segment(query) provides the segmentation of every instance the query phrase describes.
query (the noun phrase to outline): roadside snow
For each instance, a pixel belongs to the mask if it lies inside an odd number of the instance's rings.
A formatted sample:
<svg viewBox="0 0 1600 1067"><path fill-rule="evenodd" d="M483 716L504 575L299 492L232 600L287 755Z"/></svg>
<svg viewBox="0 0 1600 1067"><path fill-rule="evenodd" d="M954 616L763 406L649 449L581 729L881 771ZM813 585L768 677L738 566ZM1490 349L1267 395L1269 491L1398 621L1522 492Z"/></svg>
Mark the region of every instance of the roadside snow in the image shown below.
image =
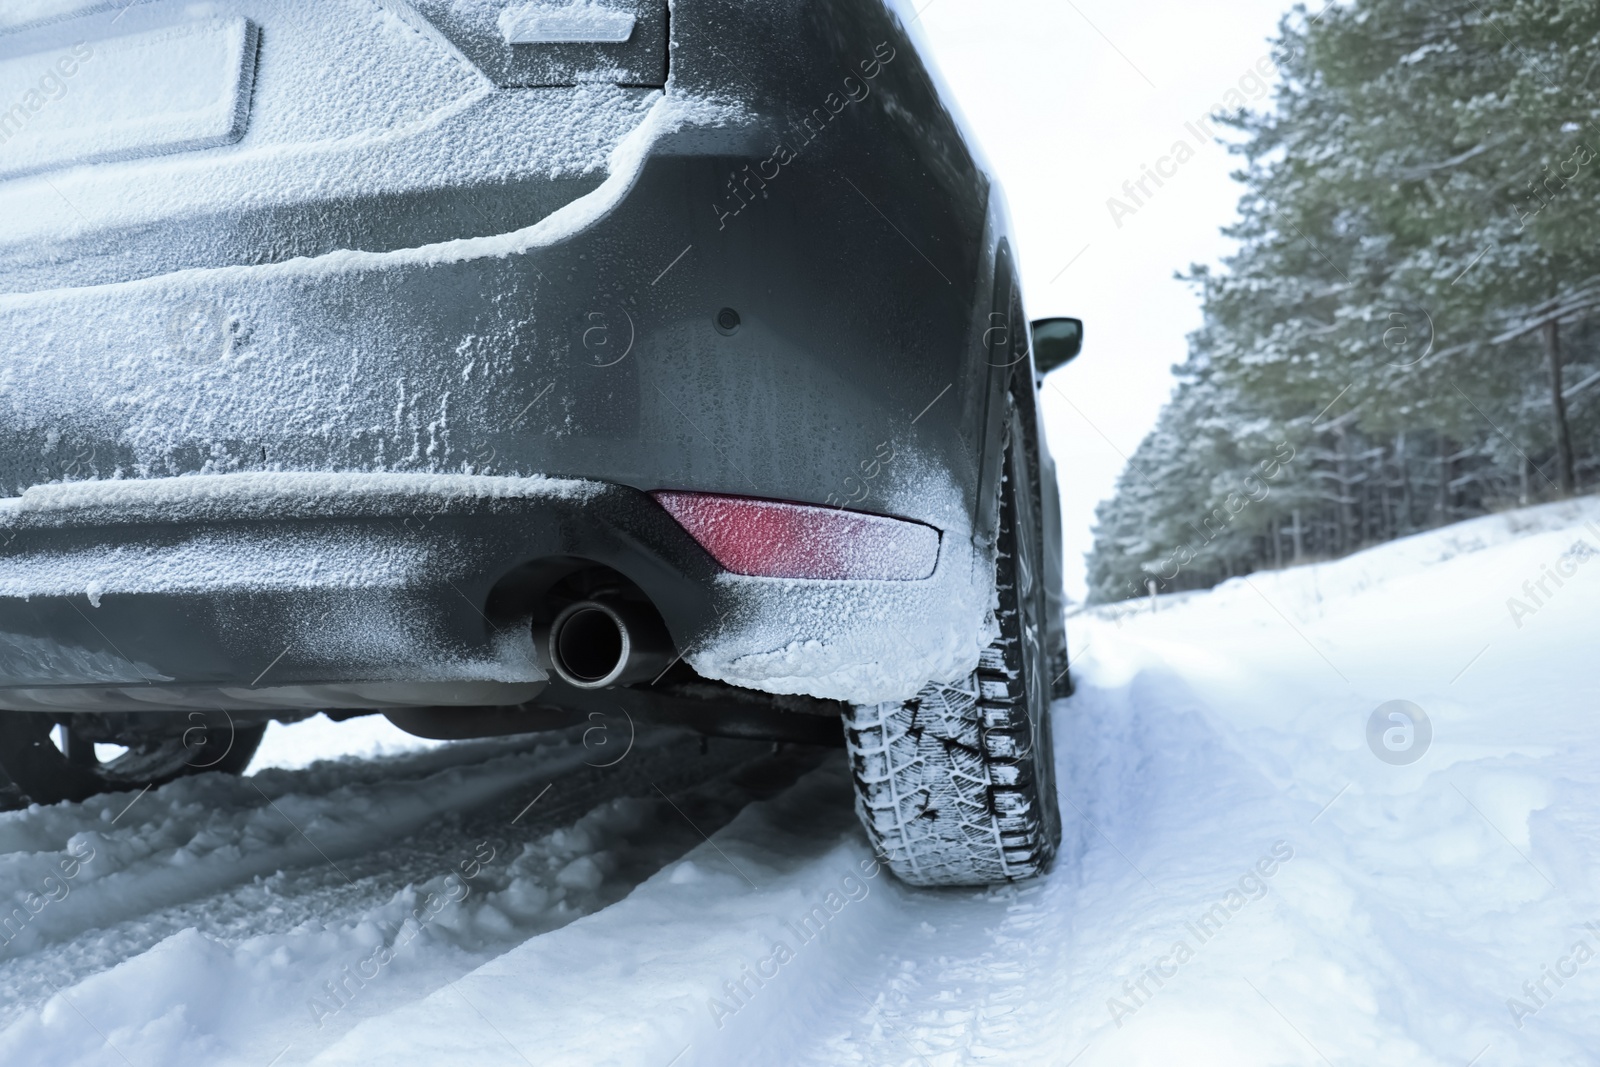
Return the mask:
<svg viewBox="0 0 1600 1067"><path fill-rule="evenodd" d="M1324 602L1341 602L1389 588L1430 582L1440 567L1460 558L1522 542L1526 548L1535 539L1541 548L1566 538L1559 551L1547 560L1550 564L1578 538L1585 538L1600 551L1600 497L1593 496L1484 516L1357 553L1333 563L1313 565L1226 582L1202 601L1213 610L1227 610L1261 599L1251 586L1258 587L1298 620L1321 618ZM1514 573L1515 582L1495 584L1508 598L1522 581L1541 577L1538 564L1531 573ZM1500 572L1480 562L1478 579L1493 578ZM1488 587L1481 584L1462 592L1488 592Z"/></svg>

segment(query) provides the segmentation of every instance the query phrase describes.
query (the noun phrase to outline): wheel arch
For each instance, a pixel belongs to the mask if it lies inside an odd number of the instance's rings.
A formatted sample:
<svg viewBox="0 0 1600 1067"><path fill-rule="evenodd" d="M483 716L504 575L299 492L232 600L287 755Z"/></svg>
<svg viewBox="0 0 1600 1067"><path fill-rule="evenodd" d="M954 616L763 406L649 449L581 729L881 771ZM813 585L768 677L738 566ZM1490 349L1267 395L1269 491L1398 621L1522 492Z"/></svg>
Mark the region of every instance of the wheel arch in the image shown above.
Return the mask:
<svg viewBox="0 0 1600 1067"><path fill-rule="evenodd" d="M1065 596L1060 496L1055 463L1050 453L1044 423L1037 370L1032 351L1031 335L1014 248L1004 232L994 241L993 292L989 316L990 327L984 334L983 356L987 365L987 383L973 540L991 553L998 535L1000 486L1005 461L1007 405L1014 402L1029 433L1027 446L1029 466L1034 478L1035 505L1041 521L1050 645L1057 666L1054 671L1066 671ZM1003 225L1003 206L990 220L997 229ZM1069 695L1070 685L1063 673L1058 695Z"/></svg>

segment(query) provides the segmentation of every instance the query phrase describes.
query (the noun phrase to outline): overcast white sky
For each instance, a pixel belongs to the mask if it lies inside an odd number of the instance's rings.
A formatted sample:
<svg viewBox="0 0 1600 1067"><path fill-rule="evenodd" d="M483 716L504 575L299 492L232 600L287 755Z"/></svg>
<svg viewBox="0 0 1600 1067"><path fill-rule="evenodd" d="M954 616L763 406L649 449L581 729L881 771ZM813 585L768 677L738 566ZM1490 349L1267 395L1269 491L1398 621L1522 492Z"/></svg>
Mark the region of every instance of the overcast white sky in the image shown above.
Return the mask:
<svg viewBox="0 0 1600 1067"><path fill-rule="evenodd" d="M1090 548L1094 506L1113 491L1115 479L1171 391L1171 367L1186 356L1186 335L1200 323L1197 300L1172 274L1194 262L1214 262L1228 248L1218 229L1232 220L1241 187L1228 178L1239 160L1184 127L1207 113L1255 72L1288 0L914 0L935 59L1005 188L1014 222L1029 316L1074 315L1086 320L1087 342L1082 358L1050 378L1043 397L1050 438L1063 486L1068 593L1076 600L1084 595L1083 555ZM1192 159L1161 164L1171 174L1159 189L1147 179L1145 204L1116 224L1105 202L1160 161L1182 139L1197 151Z"/></svg>

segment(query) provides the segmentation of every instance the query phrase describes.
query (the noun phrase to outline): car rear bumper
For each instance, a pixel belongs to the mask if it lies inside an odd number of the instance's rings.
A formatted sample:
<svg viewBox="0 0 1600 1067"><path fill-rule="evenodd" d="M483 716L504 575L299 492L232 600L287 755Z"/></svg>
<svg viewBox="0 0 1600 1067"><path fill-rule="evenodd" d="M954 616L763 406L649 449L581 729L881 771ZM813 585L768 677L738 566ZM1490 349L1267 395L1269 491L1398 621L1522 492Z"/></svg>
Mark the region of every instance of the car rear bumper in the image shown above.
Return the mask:
<svg viewBox="0 0 1600 1067"><path fill-rule="evenodd" d="M516 605L495 603L495 589L527 561L577 554L623 571L673 614L681 639L692 639L714 615L702 585L711 568L692 541L644 495L634 490L574 480L433 475L238 474L139 481L78 483L31 490L0 512L0 704L123 709L198 700L241 707L515 703L535 695L546 679Z"/></svg>
<svg viewBox="0 0 1600 1067"><path fill-rule="evenodd" d="M33 489L0 505L0 709L71 711L375 707L516 704L535 698L548 679L535 651L530 622L544 574L580 565L610 568L649 596L685 659L705 676L775 693L862 700L909 696L930 678L956 676L976 661L992 579L962 538L946 538L934 576L918 582L754 579L727 573L645 491L584 480L447 475L301 473L228 475L70 483Z"/></svg>

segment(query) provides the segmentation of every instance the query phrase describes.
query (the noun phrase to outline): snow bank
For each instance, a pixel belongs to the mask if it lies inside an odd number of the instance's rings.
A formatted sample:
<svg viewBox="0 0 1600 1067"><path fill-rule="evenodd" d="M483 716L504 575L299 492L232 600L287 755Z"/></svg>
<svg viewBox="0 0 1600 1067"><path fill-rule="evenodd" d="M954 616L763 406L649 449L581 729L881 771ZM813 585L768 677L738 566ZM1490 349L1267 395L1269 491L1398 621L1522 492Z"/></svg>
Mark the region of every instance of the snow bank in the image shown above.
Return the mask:
<svg viewBox="0 0 1600 1067"><path fill-rule="evenodd" d="M1592 496L1484 516L1373 547L1330 563L1309 565L1228 580L1202 599L1187 594L1182 602L1209 611L1238 608L1260 600L1254 586L1299 622L1321 617L1327 604L1381 591L1387 586L1462 557L1517 543L1542 534L1585 536L1600 550L1600 529L1588 530L1588 524L1600 524L1600 496Z"/></svg>

